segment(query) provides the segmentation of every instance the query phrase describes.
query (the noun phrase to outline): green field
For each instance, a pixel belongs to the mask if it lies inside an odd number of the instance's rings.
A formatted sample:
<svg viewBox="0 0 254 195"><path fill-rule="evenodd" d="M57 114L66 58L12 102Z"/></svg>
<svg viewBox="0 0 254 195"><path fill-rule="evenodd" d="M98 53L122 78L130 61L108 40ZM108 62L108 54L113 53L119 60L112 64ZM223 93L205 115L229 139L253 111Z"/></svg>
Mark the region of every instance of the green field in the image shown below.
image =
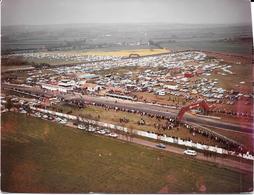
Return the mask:
<svg viewBox="0 0 254 195"><path fill-rule="evenodd" d="M7 192L56 192L60 193L83 192L102 192L125 193L147 193L168 192L166 193L203 192L209 193L216 192L239 192L252 190L252 174L245 174L232 171L224 168L220 168L210 164L193 160L167 152L151 149L134 144L127 143L109 138L87 134L77 130L60 125L27 116L22 114L8 113L2 114L1 137L2 143L1 147L2 151L2 167L1 190Z"/></svg>

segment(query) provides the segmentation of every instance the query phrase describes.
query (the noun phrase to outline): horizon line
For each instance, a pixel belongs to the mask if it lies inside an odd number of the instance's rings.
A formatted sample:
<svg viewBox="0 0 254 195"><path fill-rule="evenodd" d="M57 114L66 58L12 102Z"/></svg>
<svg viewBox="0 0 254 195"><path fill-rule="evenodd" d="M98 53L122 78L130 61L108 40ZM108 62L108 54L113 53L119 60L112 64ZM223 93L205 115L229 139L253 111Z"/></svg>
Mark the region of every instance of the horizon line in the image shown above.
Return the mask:
<svg viewBox="0 0 254 195"><path fill-rule="evenodd" d="M249 25L247 26L252 26L252 23L176 23L158 22L122 22L124 23L118 22L87 22L83 23L61 23L43 24L5 24L1 24L1 27L5 27L24 26L44 26L63 25L115 25L113 24L122 25L136 25L140 24L147 25L204 25L225 25L234 26L232 25L244 26Z"/></svg>

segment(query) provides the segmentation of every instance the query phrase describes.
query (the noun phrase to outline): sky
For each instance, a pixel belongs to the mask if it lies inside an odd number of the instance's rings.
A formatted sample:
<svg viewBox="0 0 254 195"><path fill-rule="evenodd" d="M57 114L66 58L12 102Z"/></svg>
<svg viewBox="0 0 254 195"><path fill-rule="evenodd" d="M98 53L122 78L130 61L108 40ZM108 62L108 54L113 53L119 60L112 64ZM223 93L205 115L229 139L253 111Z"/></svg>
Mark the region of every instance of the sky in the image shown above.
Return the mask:
<svg viewBox="0 0 254 195"><path fill-rule="evenodd" d="M1 21L2 25L32 25L55 24L91 23L152 23L195 24L251 24L251 17L250 0L2 0L1 9Z"/></svg>

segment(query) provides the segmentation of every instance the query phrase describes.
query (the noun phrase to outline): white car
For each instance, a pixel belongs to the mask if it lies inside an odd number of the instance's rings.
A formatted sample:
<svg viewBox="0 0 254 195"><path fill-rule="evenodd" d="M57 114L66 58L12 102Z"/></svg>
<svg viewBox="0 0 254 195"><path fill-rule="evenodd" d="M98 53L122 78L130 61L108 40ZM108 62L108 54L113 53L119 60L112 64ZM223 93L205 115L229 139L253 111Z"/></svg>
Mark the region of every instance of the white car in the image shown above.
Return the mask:
<svg viewBox="0 0 254 195"><path fill-rule="evenodd" d="M48 119L48 116L47 115L43 115L44 120L45 119Z"/></svg>
<svg viewBox="0 0 254 195"><path fill-rule="evenodd" d="M95 132L97 130L93 127L89 127L88 131L91 132Z"/></svg>
<svg viewBox="0 0 254 195"><path fill-rule="evenodd" d="M20 113L22 113L26 114L28 112L24 110L20 110Z"/></svg>
<svg viewBox="0 0 254 195"><path fill-rule="evenodd" d="M117 138L118 136L118 134L114 133L110 133L109 135L110 137Z"/></svg>
<svg viewBox="0 0 254 195"><path fill-rule="evenodd" d="M197 152L193 150L188 150L190 149L186 150L185 149L184 154L192 156L196 156L197 154Z"/></svg>
<svg viewBox="0 0 254 195"><path fill-rule="evenodd" d="M9 111L7 110L9 109L4 109L0 111L3 113Z"/></svg>
<svg viewBox="0 0 254 195"><path fill-rule="evenodd" d="M110 130L106 129L104 129L104 130L106 134L110 134L111 133Z"/></svg>
<svg viewBox="0 0 254 195"><path fill-rule="evenodd" d="M67 122L67 120L66 119L62 119L62 120L58 122L61 124L66 124Z"/></svg>
<svg viewBox="0 0 254 195"><path fill-rule="evenodd" d="M62 119L58 117L56 118L55 119L56 122L60 122Z"/></svg>
<svg viewBox="0 0 254 195"><path fill-rule="evenodd" d="M160 143L155 145L157 146L156 147L160 148L165 149L166 147L164 144Z"/></svg>
<svg viewBox="0 0 254 195"><path fill-rule="evenodd" d="M41 114L37 112L37 113L34 114L35 117L41 117Z"/></svg>
<svg viewBox="0 0 254 195"><path fill-rule="evenodd" d="M78 129L85 130L86 128L84 125L80 124L78 125Z"/></svg>
<svg viewBox="0 0 254 195"><path fill-rule="evenodd" d="M107 133L103 130L101 130L97 131L98 134L102 134L103 135Z"/></svg>

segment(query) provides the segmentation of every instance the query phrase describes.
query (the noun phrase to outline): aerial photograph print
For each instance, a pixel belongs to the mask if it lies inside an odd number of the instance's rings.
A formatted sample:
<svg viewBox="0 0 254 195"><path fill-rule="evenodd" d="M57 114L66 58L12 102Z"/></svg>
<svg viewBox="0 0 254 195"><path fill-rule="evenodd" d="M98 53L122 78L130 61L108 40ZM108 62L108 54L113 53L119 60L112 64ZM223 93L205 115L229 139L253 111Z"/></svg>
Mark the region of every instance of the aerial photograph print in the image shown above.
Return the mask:
<svg viewBox="0 0 254 195"><path fill-rule="evenodd" d="M253 193L254 134L253 129L254 72L252 66L253 38L250 0L42 0L1 0L1 7L1 183L1 193L47 193L144 194L226 194Z"/></svg>

